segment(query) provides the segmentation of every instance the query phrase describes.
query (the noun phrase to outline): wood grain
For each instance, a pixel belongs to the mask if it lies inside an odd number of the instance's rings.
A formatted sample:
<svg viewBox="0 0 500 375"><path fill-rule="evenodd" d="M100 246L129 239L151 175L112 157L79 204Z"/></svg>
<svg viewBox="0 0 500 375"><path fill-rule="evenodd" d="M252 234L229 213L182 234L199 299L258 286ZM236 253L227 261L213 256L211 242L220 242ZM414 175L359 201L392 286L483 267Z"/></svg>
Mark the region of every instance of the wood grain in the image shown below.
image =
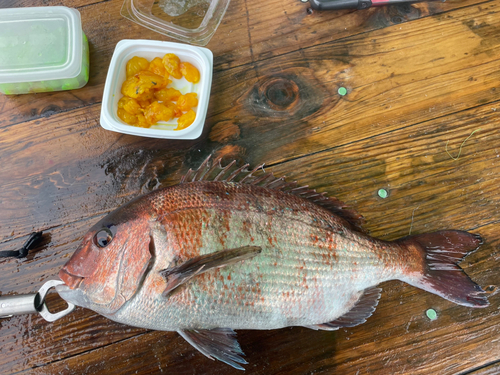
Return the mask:
<svg viewBox="0 0 500 375"><path fill-rule="evenodd" d="M418 5L370 9L365 12L342 11L334 12L318 12L307 14L308 5L297 1L290 1L284 10L282 0L272 0L263 7L257 2L247 2L240 0L231 3L218 31L207 47L214 52L215 65L213 70L229 70L233 67L247 65L246 70L253 67L256 62L295 51L300 51L313 45L318 45L389 26L415 19L443 13L447 14L450 10L486 2L481 0L451 1L440 5L422 3ZM168 38L133 23L119 15L123 1L59 0L52 5L64 5L77 8L81 12L83 30L88 37L90 48L90 81L84 89L69 91L37 94L37 98L43 98L44 106L35 103L24 95L10 97L0 96L0 109L3 113L0 122L1 126L15 124L96 103L100 103L106 74L116 43L122 39L145 39L168 40ZM20 4L16 1L14 5L8 2L6 6L46 6L46 0L23 0Z"/></svg>
<svg viewBox="0 0 500 375"><path fill-rule="evenodd" d="M475 374L488 375L492 375L500 373L500 364L499 362L488 365L487 365L475 371L467 373L470 374Z"/></svg>
<svg viewBox="0 0 500 375"><path fill-rule="evenodd" d="M86 230L102 216L142 193L178 182L181 176L211 154L256 165L265 162L265 168L347 202L366 217L366 227L374 237L392 240L408 235L449 228L478 232L486 242L460 264L468 274L489 291L491 307L483 309L464 308L398 281L382 283L383 295L375 314L363 325L334 332L319 332L297 327L271 331L240 331L237 336L248 361L247 374L495 374L500 372L499 248L500 116L500 0L486 1L472 0L423 3L370 9L365 11L307 12L308 4L274 0L264 3L234 0L209 46L215 57L211 99L204 132L197 141L158 140L128 136L106 131L99 126L100 104L108 66L116 43L123 38L168 39L120 17L122 1L58 0L49 4L76 7L82 15L83 28L90 41L91 80L83 89L65 92L0 97L0 251L20 248L31 231L45 230L44 243L23 259L0 260L0 294L30 293L55 276L74 251ZM235 370L222 363L208 360L175 333L149 331L116 324L88 310L77 308L74 313L52 324L35 315L0 319L0 374L146 374L168 372L178 374L233 374ZM5 1L0 7L48 5L46 0ZM56 310L65 305L52 293L48 300ZM432 322L424 313L432 307L438 314ZM390 193L384 200L376 193L382 187ZM348 89L345 97L338 94L339 86Z"/></svg>

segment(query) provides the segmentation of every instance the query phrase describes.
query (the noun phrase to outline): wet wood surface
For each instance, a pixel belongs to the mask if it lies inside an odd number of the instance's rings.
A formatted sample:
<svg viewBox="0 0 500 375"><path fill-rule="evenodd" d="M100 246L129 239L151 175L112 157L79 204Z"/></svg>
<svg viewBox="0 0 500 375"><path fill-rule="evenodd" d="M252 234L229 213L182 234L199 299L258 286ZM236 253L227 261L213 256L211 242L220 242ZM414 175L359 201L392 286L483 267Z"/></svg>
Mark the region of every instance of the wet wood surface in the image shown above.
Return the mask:
<svg viewBox="0 0 500 375"><path fill-rule="evenodd" d="M385 282L377 311L363 325L330 333L296 327L272 331L238 331L238 338L247 360L246 374L500 374L500 293L496 293L500 280L500 130L500 0L455 0L373 8L363 11L315 12L299 0L233 1L208 48L214 52L214 75L206 124L201 138L193 141L158 140L122 135L101 129L99 122L102 94L108 67L116 43L122 39L169 39L132 23L119 15L123 0L5 0L0 7L63 5L78 8L90 46L90 82L82 89L64 92L0 97L0 250L19 249L32 231L44 230L44 242L24 259L0 260L0 294L34 293L46 280L53 279L74 251L86 230L103 215L138 195L177 182L185 172L211 154L256 165L265 162L268 169L347 202L366 217L366 227L373 236L391 240L407 235L442 229L462 229L481 234L486 243L461 263L466 272L490 293L490 307L483 309L464 308L398 281ZM176 333L152 331L120 325L80 307L72 314L52 324L37 316L20 316L0 320L0 374L234 374L236 370L220 362L209 361ZM48 301L55 310L65 305L52 293ZM438 318L430 321L425 311L435 309ZM385 188L389 196L383 200L376 192ZM348 89L345 97L337 94L340 87Z"/></svg>

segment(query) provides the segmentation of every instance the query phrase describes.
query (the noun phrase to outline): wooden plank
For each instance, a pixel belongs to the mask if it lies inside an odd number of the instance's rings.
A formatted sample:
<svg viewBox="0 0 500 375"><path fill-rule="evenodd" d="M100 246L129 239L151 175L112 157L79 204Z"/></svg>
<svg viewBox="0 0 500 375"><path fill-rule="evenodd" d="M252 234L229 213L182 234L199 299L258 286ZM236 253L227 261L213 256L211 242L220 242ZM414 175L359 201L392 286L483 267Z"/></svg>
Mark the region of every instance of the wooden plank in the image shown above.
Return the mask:
<svg viewBox="0 0 500 375"><path fill-rule="evenodd" d="M368 138L434 118L498 100L500 93L497 89L500 73L497 68L500 44L494 33L498 26L498 0L480 12L473 7L454 11L454 17L436 21L433 17L420 20L411 27L411 37L383 30L328 45L267 60L257 67L261 78L256 77L256 71L241 67L216 74L206 130L200 141L182 142L151 140L118 135L101 129L98 124L99 104L20 124L5 127L0 130L1 171L4 178L0 183L0 198L4 203L4 214L0 220L0 239L23 236L32 231L79 220L89 214L103 213L118 206L131 197L157 184L157 175L174 175L177 179L185 168L182 164L186 150L190 150L191 167L212 151L230 158L245 159L255 164L264 162L271 164L351 143L362 138ZM346 48L352 57L349 63L334 59ZM350 90L344 98L335 92L341 84ZM79 211L68 212L66 202L71 202ZM482 25L480 37L470 20ZM100 199L88 201L88 193L95 193ZM124 155L129 154L127 164L118 166ZM403 65L402 56L416 63ZM433 36L438 29L441 33L440 38ZM52 197L41 202L39 196ZM23 207L19 205L19 197L23 197ZM47 212L51 213L51 220L47 222ZM369 66L384 68L364 69Z"/></svg>
<svg viewBox="0 0 500 375"><path fill-rule="evenodd" d="M494 375L500 373L500 363L497 362L492 364L481 368L467 373L467 375L471 374L476 375Z"/></svg>
<svg viewBox="0 0 500 375"><path fill-rule="evenodd" d="M78 309L57 324L50 324L38 315L24 315L0 320L0 373L7 374L24 370L31 367L43 366L47 363L126 339L145 332L145 330L121 325L96 314L89 310ZM0 284L2 295L33 293L37 291L45 281L56 278L59 270L69 258L80 242L80 238L74 236L75 232L83 233L96 221L94 217L66 226L52 229L44 234L43 245L31 251L26 259L2 259L0 266L2 273ZM47 299L50 311L60 311L67 305L52 292ZM18 249L22 245L22 241L13 241Z"/></svg>
<svg viewBox="0 0 500 375"><path fill-rule="evenodd" d="M30 367L44 366L48 363L72 356L93 349L109 345L137 335L143 334L146 330L124 326L97 315L88 310L78 309L65 319L63 324L50 324L39 316L32 315L16 316L2 322L0 342L1 347L0 352L2 356L0 370L2 374L8 374L23 370ZM64 308L64 302L56 303L49 298L53 311L58 311ZM26 340L25 335L31 332L42 335ZM18 359L26 354L26 362ZM27 346L19 347L19 341L23 342ZM38 346L35 342L44 343ZM27 342L33 340L32 344ZM45 339L50 336L50 340Z"/></svg>
<svg viewBox="0 0 500 375"><path fill-rule="evenodd" d="M219 104L212 119L218 132L227 125L237 124L244 139L231 142L245 150L252 150L253 161L266 160L283 160L338 145L345 144L361 137L368 137L490 102L498 100L498 39L495 32L499 26L494 16L498 11L498 4L490 3L486 13L472 7L455 11L452 16L440 20L436 17L423 19L397 27L392 27L349 38L342 41L310 48L256 64L257 74L253 71L235 69L224 72L224 76L215 81L213 102ZM272 139L275 152L256 146L266 139ZM343 97L337 94L338 87L346 87L349 93ZM486 25L480 37L474 25ZM269 97L273 91L283 96Z"/></svg>
<svg viewBox="0 0 500 375"><path fill-rule="evenodd" d="M394 25L394 20L400 23L442 13L446 14L452 10L484 3L484 0L471 0L415 4L410 7L396 7L374 8L364 12L341 11L337 12L318 12L311 15L306 14L307 5L297 1L291 1L284 10L282 0L272 0L263 7L257 2L248 3L243 0L234 0L231 4L216 34L207 47L213 51L215 58L215 71L226 70L230 68L248 64L252 67L253 63L290 52L303 50L314 45L318 45ZM90 0L76 0L63 3L68 6L80 6L83 30L88 37L90 45L90 81L84 89L61 92L41 93L36 95L0 96L0 110L3 114L0 120L0 127L14 124L101 102L105 78L114 48L117 42L123 39L142 39L171 40L166 37L131 22L119 15L123 0L96 2ZM25 0L24 4L32 3ZM269 19L270 14L275 18Z"/></svg>
<svg viewBox="0 0 500 375"><path fill-rule="evenodd" d="M487 244L461 264L476 281L485 286L498 283L497 269L500 261L497 230L498 218L492 218L491 213L498 211L499 197L495 190L499 183L498 114L489 106L482 106L462 113L400 129L312 155L278 164L272 168L279 175L283 174L336 196L356 207L367 219L367 227L374 236L392 239L407 235L411 227L413 233L449 228L474 230L484 236ZM295 368L305 371L329 371L334 369L342 373L383 371L382 365L398 374L415 367L418 373L425 374L432 370L445 374L471 369L489 361L498 351L498 294L491 297L492 308L476 310L456 306L438 297L397 282L384 283L384 295L376 314L364 325L337 333L315 332L298 328L267 332L241 332L240 340L250 362L249 373L264 374L271 368L277 373L291 371ZM106 324L97 316L79 309L77 315L63 319L51 326L40 321L31 325L18 321L0 329L0 337L28 337L23 340L6 339L0 346L7 353L23 353L21 360L18 356L0 356L0 372L11 368L19 370L42 365L32 373L57 373L69 367L75 372L98 373L105 364L112 363L117 374L125 368L143 373L165 367L174 372L230 373L231 369L223 364L209 362L173 333L152 332L135 337L136 331L126 331L116 340L117 344L101 347L103 342L88 342L87 331ZM33 285L55 274L76 246L78 239L94 220L90 218L52 231L51 246L36 254L31 262L9 261L0 265L0 283L10 292L33 292ZM461 157L455 161L445 151L446 141L450 140L449 151L455 156L461 142L474 130L480 129L464 144ZM424 316L428 307L438 311L438 322L431 322ZM381 187L389 190L389 199L377 198L376 192ZM57 340L39 340L45 334L52 338L53 329L57 331ZM111 325L113 335L120 335L120 327ZM70 331L65 328L69 321L75 324ZM465 343L467 346L467 360L463 360ZM298 348L302 349L300 356L292 355ZM63 340L66 332L71 335L71 340ZM78 335L80 318L82 337ZM448 368L450 363L457 363L457 367ZM138 358L149 358L137 363Z"/></svg>
<svg viewBox="0 0 500 375"><path fill-rule="evenodd" d="M55 275L74 250L84 232L106 212L155 187L176 182L188 167L196 167L208 153L258 164L265 161L267 168L347 201L365 216L372 235L390 240L410 234L449 228L469 230L483 235L485 244L461 264L472 278L491 292L489 309L463 308L397 281L384 283L381 302L373 316L364 325L335 332L317 332L301 328L266 331L242 331L237 334L248 361L247 374L317 373L370 374L497 374L500 349L498 270L500 260L498 227L500 167L498 74L500 1L453 1L415 5L409 8L390 7L360 12L303 13L308 4L273 1L266 5L234 0L210 46L216 54L215 74L207 126L200 141L183 142L143 139L104 131L98 124L103 81L115 42L124 37L159 38L156 34L119 17L120 0L92 4L80 8L91 42L92 80L84 89L66 92L0 98L0 250L19 248L32 230L48 230L43 245L23 260L0 261L0 291L4 294L33 292ZM235 373L229 366L208 360L175 333L152 332L116 324L80 307L73 314L51 325L34 316L0 320L0 373L54 374L59 373L199 373ZM439 316L432 322L424 314L431 307ZM348 89L348 95L340 97L336 90L341 85ZM382 187L390 194L383 200L376 193Z"/></svg>
<svg viewBox="0 0 500 375"><path fill-rule="evenodd" d="M126 136L104 130L97 123L97 117L101 106L92 106L26 123L0 130L1 169L5 176L0 182L0 199L2 203L1 239L24 236L33 231L66 224L104 213L126 202L133 195L143 193L158 185L158 178L168 174L170 183L179 181L180 175L175 173L182 165L180 157L193 142L165 141Z"/></svg>
<svg viewBox="0 0 500 375"><path fill-rule="evenodd" d="M362 326L335 332L318 332L300 328L292 328L274 331L241 331L238 336L250 364L246 366L247 372L254 374L302 373L311 372L327 373L333 371L345 374L365 373L420 374L455 374L481 365L498 355L500 329L498 325L500 318L496 305L500 300L498 294L491 297L492 308L474 310L454 305L439 298L395 282L383 283L384 292L376 313ZM75 373L96 374L104 372L111 374L129 373L146 374L165 369L173 373L232 374L235 370L219 362L210 362L176 334L155 331L128 339L47 365L28 371L33 374L55 374L70 369ZM430 321L425 315L425 311L430 308L438 312L438 320ZM496 228L492 225L481 228L484 235L495 236ZM486 262L476 262L473 268L481 272L491 265ZM492 271L489 280L498 280Z"/></svg>

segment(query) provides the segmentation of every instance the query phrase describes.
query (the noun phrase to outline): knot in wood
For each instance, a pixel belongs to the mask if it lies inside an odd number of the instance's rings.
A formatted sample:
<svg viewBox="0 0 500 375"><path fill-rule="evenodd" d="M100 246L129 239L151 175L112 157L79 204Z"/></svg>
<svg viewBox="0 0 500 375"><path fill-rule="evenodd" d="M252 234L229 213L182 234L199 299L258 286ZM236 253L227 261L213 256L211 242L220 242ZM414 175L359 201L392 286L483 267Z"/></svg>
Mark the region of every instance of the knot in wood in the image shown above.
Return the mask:
<svg viewBox="0 0 500 375"><path fill-rule="evenodd" d="M261 95L270 108L276 111L285 111L294 108L297 104L299 97L299 89L297 85L294 81L284 78L272 78L266 82L260 87Z"/></svg>

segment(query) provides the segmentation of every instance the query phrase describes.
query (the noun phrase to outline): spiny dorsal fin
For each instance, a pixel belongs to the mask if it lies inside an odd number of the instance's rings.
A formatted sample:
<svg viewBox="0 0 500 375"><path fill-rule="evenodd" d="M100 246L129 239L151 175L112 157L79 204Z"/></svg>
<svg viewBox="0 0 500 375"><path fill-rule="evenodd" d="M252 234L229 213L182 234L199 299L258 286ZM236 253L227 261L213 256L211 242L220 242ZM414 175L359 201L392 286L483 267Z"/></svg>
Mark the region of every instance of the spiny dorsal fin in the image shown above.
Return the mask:
<svg viewBox="0 0 500 375"><path fill-rule="evenodd" d="M342 316L333 321L321 324L307 326L307 328L318 330L336 330L342 327L353 327L363 323L372 315L379 301L381 293L381 288L370 288L365 290L352 309Z"/></svg>
<svg viewBox="0 0 500 375"><path fill-rule="evenodd" d="M310 201L330 211L336 215L341 217L351 224L358 231L364 232L362 226L364 222L363 217L344 203L336 198L326 196L325 193L319 193L315 190L311 189L307 186L298 186L297 181L287 182L284 176L278 178L271 172L265 172L263 163L251 170L248 169L249 163L237 168L235 159L225 166L221 166L221 158L217 158L212 163L210 155L198 168L194 172L191 168L181 180L180 183L199 181L220 181L241 183L259 186L276 190L301 197Z"/></svg>
<svg viewBox="0 0 500 375"><path fill-rule="evenodd" d="M177 266L171 267L164 270L160 271L160 275L166 279L167 284L162 296L166 296L179 286L185 283L194 277L212 269L224 267L233 264L252 258L261 252L261 247L255 246L245 246L238 248L225 250L198 256L191 259Z"/></svg>
<svg viewBox="0 0 500 375"><path fill-rule="evenodd" d="M236 338L236 334L231 328L215 328L217 329L205 330L195 329L191 330L177 331L182 337L203 354L212 360L215 358L239 370L245 370L240 364L245 364L249 363L240 356L244 355Z"/></svg>

